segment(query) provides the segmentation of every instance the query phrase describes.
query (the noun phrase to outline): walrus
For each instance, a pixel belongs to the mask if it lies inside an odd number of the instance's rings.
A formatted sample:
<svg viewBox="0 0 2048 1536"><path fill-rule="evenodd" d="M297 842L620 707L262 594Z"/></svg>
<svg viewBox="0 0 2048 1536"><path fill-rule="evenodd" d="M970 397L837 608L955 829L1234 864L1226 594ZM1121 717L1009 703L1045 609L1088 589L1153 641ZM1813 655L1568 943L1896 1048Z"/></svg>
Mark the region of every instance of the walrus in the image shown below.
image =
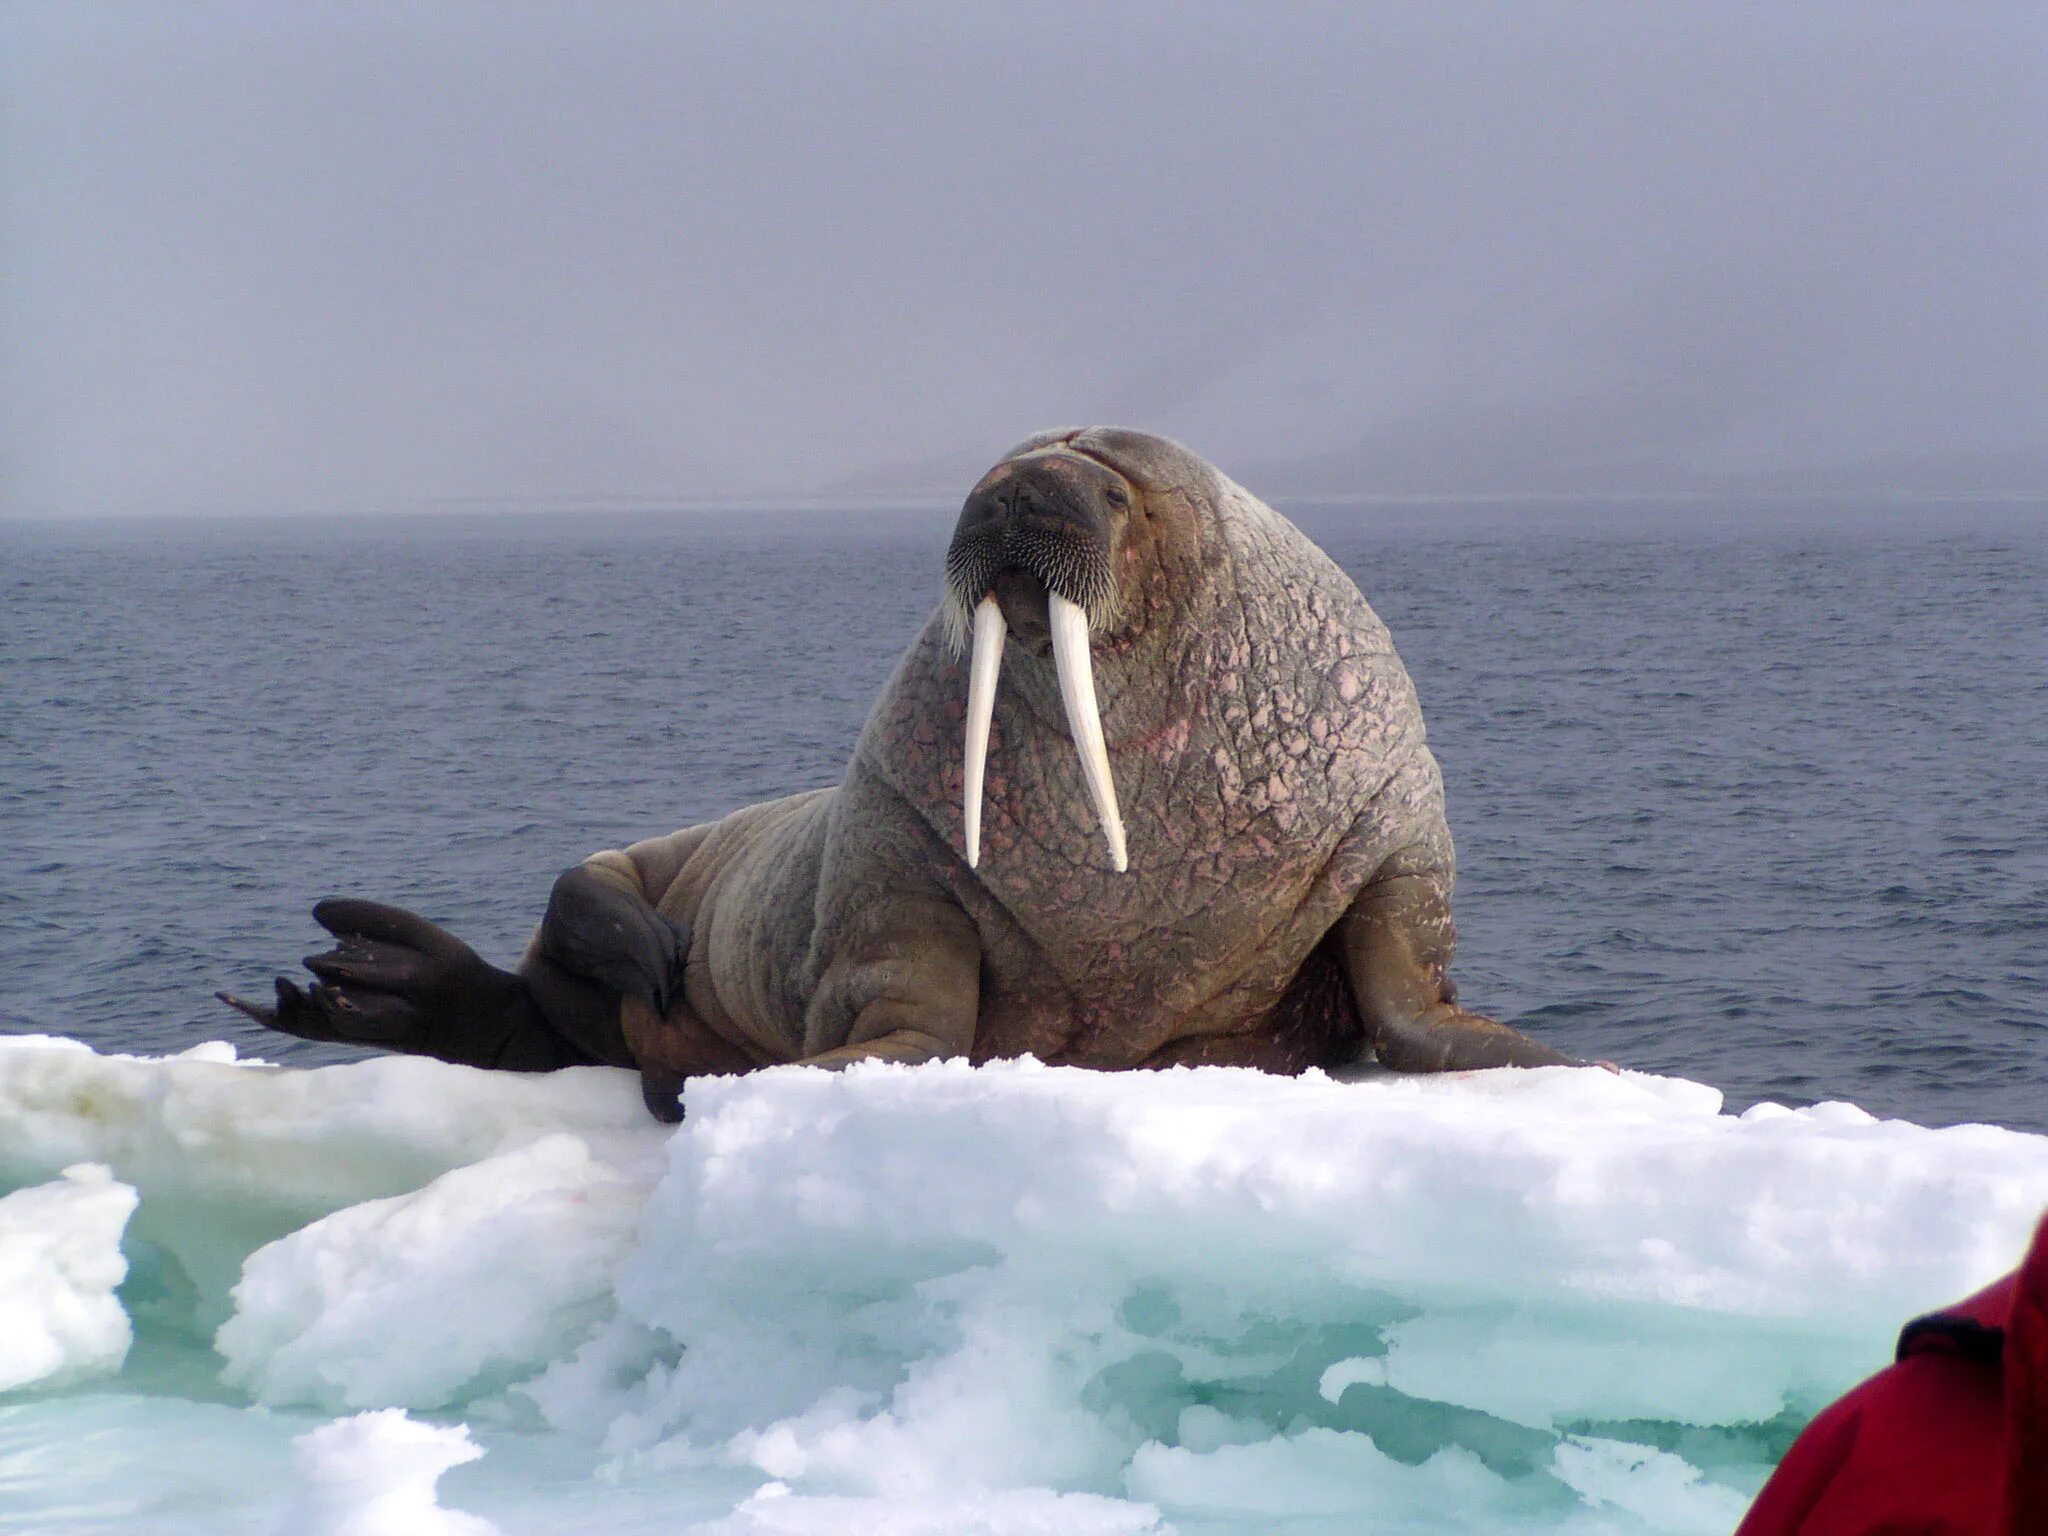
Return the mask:
<svg viewBox="0 0 2048 1536"><path fill-rule="evenodd" d="M1404 1073L1569 1063L1564 1054L1459 1005L1451 979L1453 847L1419 703L1386 629L1349 577L1292 524L1182 445L1126 428L1042 432L1005 454L968 493L945 559L941 601L882 689L841 781L593 857L561 875L517 970L504 972L428 920L380 902L330 898L313 913L337 944L306 960L314 985L278 978L273 1006L220 997L266 1026L309 1039L370 1044L478 1066L534 1071L594 1062L638 1069L650 1111L675 1120L685 1080L766 1066L1023 1057L1101 1069L1225 1063L1287 1073L1372 1059Z"/></svg>

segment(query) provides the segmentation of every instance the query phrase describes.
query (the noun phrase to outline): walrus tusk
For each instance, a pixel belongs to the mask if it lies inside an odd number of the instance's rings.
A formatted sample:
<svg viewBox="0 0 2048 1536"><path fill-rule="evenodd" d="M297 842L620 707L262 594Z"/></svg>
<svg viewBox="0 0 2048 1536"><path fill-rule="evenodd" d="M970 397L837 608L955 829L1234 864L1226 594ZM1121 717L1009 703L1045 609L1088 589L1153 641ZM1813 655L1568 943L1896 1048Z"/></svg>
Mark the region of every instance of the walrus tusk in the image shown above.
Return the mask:
<svg viewBox="0 0 2048 1536"><path fill-rule="evenodd" d="M1116 870L1123 873L1128 867L1125 840L1099 716L1092 671L1087 620L1081 608L1055 592L1049 595L1050 627L1056 667L1069 727L1079 753L1085 779Z"/></svg>
<svg viewBox="0 0 2048 1536"><path fill-rule="evenodd" d="M996 687L1007 626L998 603L992 596L983 598L976 610L967 710L964 769L964 813L966 858L971 869L978 865L985 762Z"/></svg>

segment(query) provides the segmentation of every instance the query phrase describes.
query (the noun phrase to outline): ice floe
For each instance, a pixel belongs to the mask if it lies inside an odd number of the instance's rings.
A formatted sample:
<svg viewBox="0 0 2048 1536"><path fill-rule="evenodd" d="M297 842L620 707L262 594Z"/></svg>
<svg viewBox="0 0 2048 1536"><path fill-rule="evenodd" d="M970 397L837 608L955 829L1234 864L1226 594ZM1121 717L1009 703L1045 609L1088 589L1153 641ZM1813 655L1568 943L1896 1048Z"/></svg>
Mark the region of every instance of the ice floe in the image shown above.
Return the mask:
<svg viewBox="0 0 2048 1536"><path fill-rule="evenodd" d="M293 1458L302 1486L278 1536L503 1536L492 1522L439 1505L435 1486L442 1473L483 1456L465 1426L441 1426L418 1422L399 1409L384 1409L343 1418L299 1436L293 1443Z"/></svg>
<svg viewBox="0 0 2048 1536"><path fill-rule="evenodd" d="M131 1344L131 1322L114 1292L128 1271L120 1246L122 1233L138 1200L134 1189L113 1180L104 1165L83 1162L64 1169L59 1179L0 1197L0 1391L117 1372Z"/></svg>
<svg viewBox="0 0 2048 1536"><path fill-rule="evenodd" d="M416 1530L697 1530L739 1536L773 1533L1379 1531L1724 1533L1807 1414L1885 1358L1899 1323L2010 1268L2048 1198L2048 1139L1981 1125L1932 1131L1837 1105L1724 1114L1713 1089L1677 1080L1573 1069L1344 1081L1212 1069L1103 1076L1027 1063L777 1071L691 1084L682 1127L653 1125L629 1076L593 1069L522 1078L400 1058L300 1071L235 1062L224 1047L146 1061L44 1039L0 1044L0 1191L0 1223L117 1263L123 1202L136 1346L121 1375L0 1405L0 1490L29 1510L70 1511L65 1531L133 1528L80 1513L68 1444L87 1429L126 1458L95 1510L130 1485L160 1531L346 1530L363 1508L403 1509ZM69 1272L110 1306L118 1269ZM233 1445L238 1477L191 1448Z"/></svg>

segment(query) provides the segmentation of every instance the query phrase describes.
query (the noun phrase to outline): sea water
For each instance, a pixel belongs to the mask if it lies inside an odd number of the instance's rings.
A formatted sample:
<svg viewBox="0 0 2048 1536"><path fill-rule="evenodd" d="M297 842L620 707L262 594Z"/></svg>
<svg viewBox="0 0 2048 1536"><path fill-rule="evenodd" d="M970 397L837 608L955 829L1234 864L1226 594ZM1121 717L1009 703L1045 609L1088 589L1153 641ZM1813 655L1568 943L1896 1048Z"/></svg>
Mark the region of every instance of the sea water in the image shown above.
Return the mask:
<svg viewBox="0 0 2048 1536"><path fill-rule="evenodd" d="M1883 1360L1898 1323L2009 1268L2048 1193L2048 1010L2042 943L2048 886L2048 541L2023 509L1913 508L1843 526L1820 510L1700 507L1641 524L1624 509L1303 509L1302 517L1386 616L1422 693L1459 843L1462 994L1567 1049L1630 1068L1338 1082L1218 1072L1102 1077L1023 1066L778 1074L694 1085L679 1133L647 1122L630 1079L598 1068L534 1080L313 1048L249 1030L205 1000L216 985L254 991L314 943L310 901L341 890L414 905L509 960L559 869L590 851L835 777L875 688L932 601L946 513L550 518L6 529L0 762L0 1218L0 1529L191 1531L1723 1531L1813 1407Z"/></svg>
<svg viewBox="0 0 2048 1536"><path fill-rule="evenodd" d="M1675 506L1294 509L1385 617L1420 691L1458 848L1461 997L1571 1052L1712 1083L1740 1104L1839 1097L1931 1125L1978 1119L2048 1131L2048 509L1966 507ZM210 1000L221 986L256 996L322 939L308 910L324 894L366 895L419 909L508 964L535 924L555 874L591 853L838 778L872 698L933 606L952 513L931 511L494 517L1 528L0 1027L59 1031L120 1049L161 1051L217 1036L280 1060L338 1059L338 1052L267 1037Z"/></svg>

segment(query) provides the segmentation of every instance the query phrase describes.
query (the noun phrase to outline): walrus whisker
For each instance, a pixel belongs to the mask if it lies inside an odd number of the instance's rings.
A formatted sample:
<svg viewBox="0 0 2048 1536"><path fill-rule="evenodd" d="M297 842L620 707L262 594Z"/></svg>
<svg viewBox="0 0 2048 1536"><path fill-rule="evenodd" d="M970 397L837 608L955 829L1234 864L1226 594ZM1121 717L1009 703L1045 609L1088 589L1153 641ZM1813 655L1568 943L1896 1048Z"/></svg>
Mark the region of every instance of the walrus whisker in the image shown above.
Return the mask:
<svg viewBox="0 0 2048 1536"><path fill-rule="evenodd" d="M963 781L964 795L963 809L966 859L970 868L978 867L984 775L996 686L1007 627L1000 606L992 595L983 598L975 611L973 649L967 709Z"/></svg>
<svg viewBox="0 0 2048 1536"><path fill-rule="evenodd" d="M1128 869L1125 839L1098 710L1091 662L1088 619L1082 608L1056 592L1049 594L1049 618L1056 668L1070 731L1075 741L1087 786L1107 841L1113 866L1120 874Z"/></svg>

